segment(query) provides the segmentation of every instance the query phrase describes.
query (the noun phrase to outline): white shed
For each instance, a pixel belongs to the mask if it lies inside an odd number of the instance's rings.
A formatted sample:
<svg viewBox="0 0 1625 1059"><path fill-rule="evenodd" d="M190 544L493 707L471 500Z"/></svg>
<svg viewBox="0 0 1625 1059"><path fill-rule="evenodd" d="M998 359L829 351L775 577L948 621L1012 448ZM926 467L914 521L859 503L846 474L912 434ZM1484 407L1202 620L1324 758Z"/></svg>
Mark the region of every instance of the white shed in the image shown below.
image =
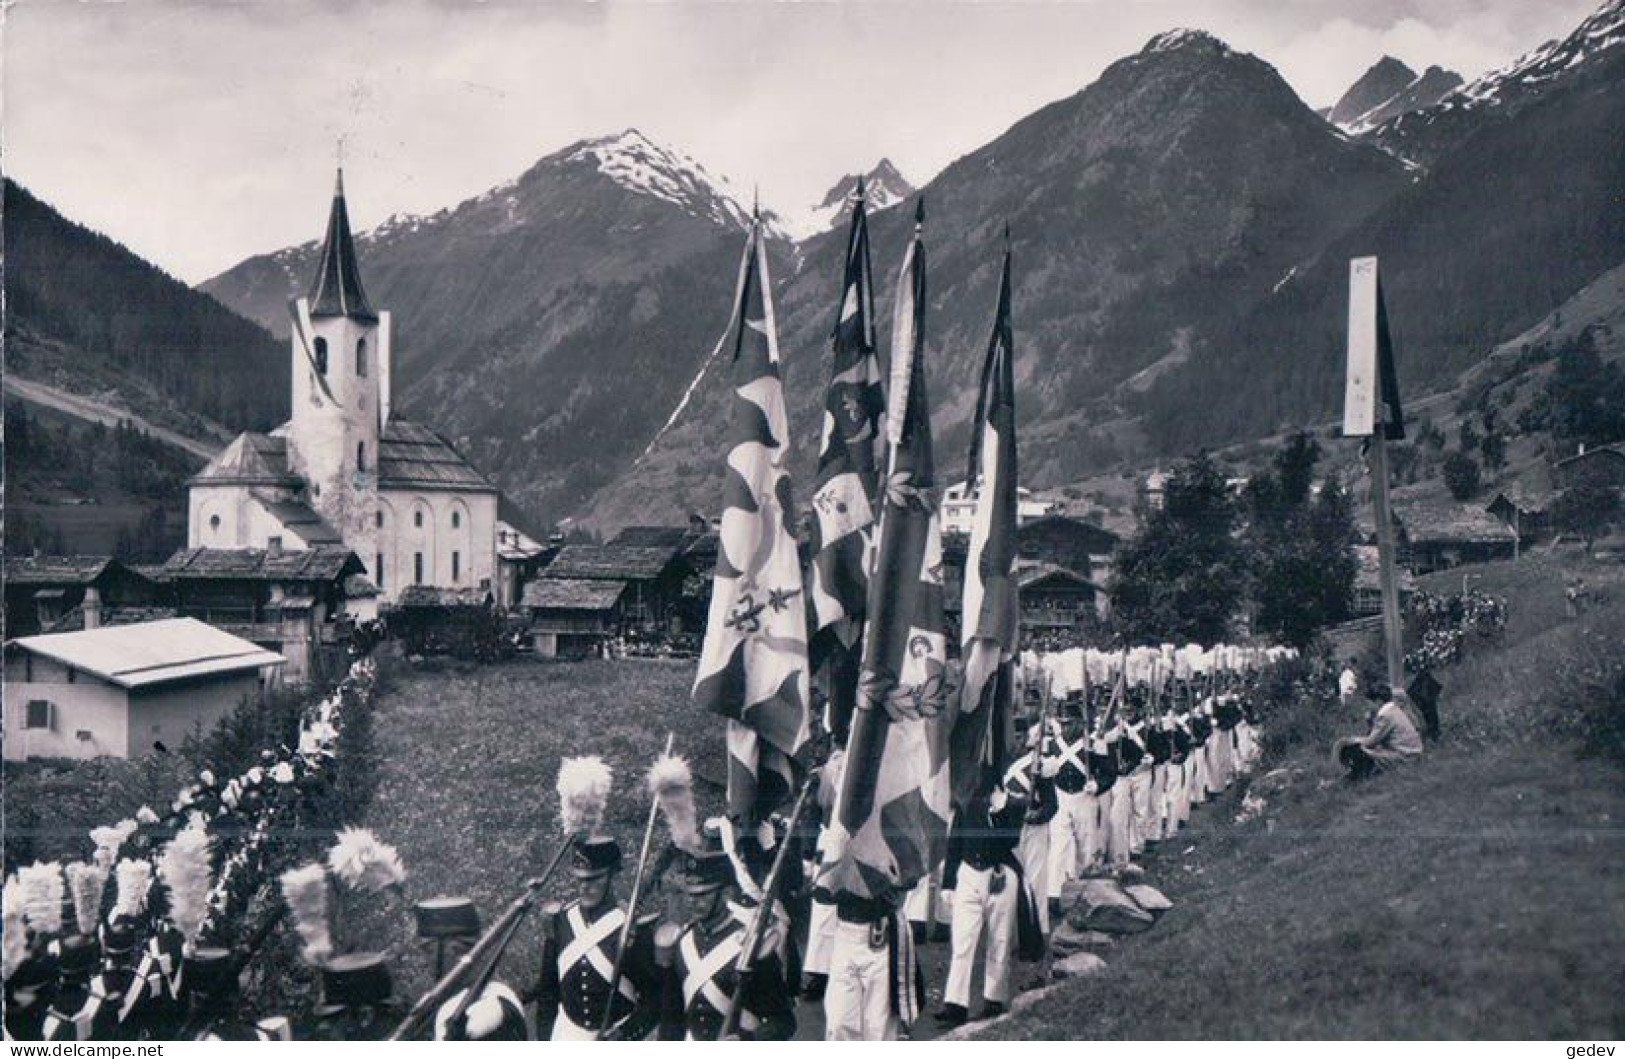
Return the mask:
<svg viewBox="0 0 1625 1059"><path fill-rule="evenodd" d="M24 637L8 643L5 655L4 758L10 760L45 757L77 758L141 756L159 742L173 749L198 728L207 731L245 699L260 695L264 678L285 662L281 655L192 618L179 618L75 632Z"/></svg>

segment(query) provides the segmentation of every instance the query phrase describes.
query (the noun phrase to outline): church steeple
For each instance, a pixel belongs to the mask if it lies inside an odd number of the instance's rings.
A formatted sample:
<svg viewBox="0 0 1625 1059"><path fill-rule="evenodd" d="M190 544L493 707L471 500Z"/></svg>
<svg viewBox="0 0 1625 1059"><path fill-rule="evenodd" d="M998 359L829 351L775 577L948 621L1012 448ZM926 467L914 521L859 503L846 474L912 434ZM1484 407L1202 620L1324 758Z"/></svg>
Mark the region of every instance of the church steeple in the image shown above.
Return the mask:
<svg viewBox="0 0 1625 1059"><path fill-rule="evenodd" d="M320 264L309 295L311 317L346 317L359 320L375 321L379 318L367 301L361 282L354 244L348 219L343 183L343 172L339 168Z"/></svg>

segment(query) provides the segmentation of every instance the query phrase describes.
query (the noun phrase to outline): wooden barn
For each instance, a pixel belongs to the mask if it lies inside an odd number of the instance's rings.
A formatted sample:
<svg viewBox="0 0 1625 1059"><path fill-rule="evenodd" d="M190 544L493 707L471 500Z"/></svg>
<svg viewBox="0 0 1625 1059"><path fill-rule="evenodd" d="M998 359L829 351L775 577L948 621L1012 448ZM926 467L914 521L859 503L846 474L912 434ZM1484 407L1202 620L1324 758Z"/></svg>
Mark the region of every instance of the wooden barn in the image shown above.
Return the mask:
<svg viewBox="0 0 1625 1059"><path fill-rule="evenodd" d="M81 615L78 626L92 629L101 625L107 612L117 609L150 606L160 602L158 586L139 572L117 560L104 556L6 556L4 562L5 607L5 631L8 638L51 630L76 611Z"/></svg>
<svg viewBox="0 0 1625 1059"><path fill-rule="evenodd" d="M623 603L628 593L627 583L617 580L589 580L554 578L540 578L526 586L520 607L530 618L529 633L533 648L539 657L581 658L593 654L605 640L620 634L624 618Z"/></svg>

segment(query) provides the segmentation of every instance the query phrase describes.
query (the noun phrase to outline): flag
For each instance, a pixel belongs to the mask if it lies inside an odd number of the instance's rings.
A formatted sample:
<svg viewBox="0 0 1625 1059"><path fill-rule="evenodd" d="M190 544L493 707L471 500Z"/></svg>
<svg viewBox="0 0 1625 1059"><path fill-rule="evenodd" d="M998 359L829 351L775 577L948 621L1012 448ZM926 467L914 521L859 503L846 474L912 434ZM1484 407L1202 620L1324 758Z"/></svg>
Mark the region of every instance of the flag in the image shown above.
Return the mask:
<svg viewBox="0 0 1625 1059"><path fill-rule="evenodd" d="M955 805L965 805L975 795L984 764L1002 764L1006 751L1004 736L1009 720L1015 661L1018 655L1019 601L1015 571L1018 504L1018 472L1014 400L1013 330L1011 320L1011 253L1007 244L992 333L981 374L966 482L967 492L978 497L964 572L961 640L964 674L952 727L952 782Z"/></svg>
<svg viewBox="0 0 1625 1059"><path fill-rule="evenodd" d="M800 778L795 756L809 738L806 615L801 568L791 521L794 511L788 467L788 430L769 278L758 218L752 224L736 294L731 431L717 559L707 625L693 696L699 706L728 718L728 813L744 823L758 821L790 798Z"/></svg>
<svg viewBox="0 0 1625 1059"><path fill-rule="evenodd" d="M945 644L941 545L923 358L925 259L921 237L923 206L899 278L886 427L889 455L866 605L867 619L856 705L822 883L832 892L897 903L933 867L940 854L948 817L947 746L939 720L945 704Z"/></svg>
<svg viewBox="0 0 1625 1059"><path fill-rule="evenodd" d="M1379 389L1379 414L1386 440L1396 441L1405 439L1404 419L1400 399L1394 348L1380 274L1376 284L1376 298Z"/></svg>
<svg viewBox="0 0 1625 1059"><path fill-rule="evenodd" d="M830 701L829 728L844 740L855 701L868 576L878 472L884 447L881 423L885 409L881 370L875 340L872 282L863 184L860 177L851 220L838 315L833 329L831 376L824 403L821 444L812 507L811 566L807 575L811 626L810 659L812 673L823 674Z"/></svg>

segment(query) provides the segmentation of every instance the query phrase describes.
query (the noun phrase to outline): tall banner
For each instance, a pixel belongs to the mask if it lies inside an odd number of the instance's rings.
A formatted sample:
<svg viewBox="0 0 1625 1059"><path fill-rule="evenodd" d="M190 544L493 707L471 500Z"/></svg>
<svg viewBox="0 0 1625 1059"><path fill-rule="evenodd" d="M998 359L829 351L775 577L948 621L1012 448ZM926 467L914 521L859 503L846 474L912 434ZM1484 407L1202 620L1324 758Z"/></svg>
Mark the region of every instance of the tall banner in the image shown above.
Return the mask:
<svg viewBox="0 0 1625 1059"><path fill-rule="evenodd" d="M758 217L750 232L735 303L734 394L718 552L706 631L693 696L697 705L728 718L728 813L741 822L759 821L790 798L800 778L796 755L809 738L806 610L802 574L793 527L794 509L788 466L788 430L768 270Z"/></svg>
<svg viewBox="0 0 1625 1059"><path fill-rule="evenodd" d="M925 255L921 237L923 206L898 280L887 418L889 456L867 602L867 620L857 701L821 885L833 892L898 904L939 858L949 815L947 742L941 716L944 708L946 654L940 533L924 366Z"/></svg>
<svg viewBox="0 0 1625 1059"><path fill-rule="evenodd" d="M863 182L860 177L852 213L838 313L832 335L831 377L825 396L817 477L812 500L812 562L808 577L811 630L810 657L812 673L820 677L829 696L829 728L843 744L855 704L875 513L878 472L883 456L884 387L875 339L872 280Z"/></svg>
<svg viewBox="0 0 1625 1059"><path fill-rule="evenodd" d="M968 492L978 497L964 573L961 641L964 673L952 736L953 790L955 804L963 806L975 795L984 765L1001 765L1005 755L1004 734L1009 723L1015 662L1019 652L1019 594L1015 570L1018 516L1018 470L1015 416L1013 333L1011 318L1011 254L1007 245L992 333L982 371L966 482Z"/></svg>

